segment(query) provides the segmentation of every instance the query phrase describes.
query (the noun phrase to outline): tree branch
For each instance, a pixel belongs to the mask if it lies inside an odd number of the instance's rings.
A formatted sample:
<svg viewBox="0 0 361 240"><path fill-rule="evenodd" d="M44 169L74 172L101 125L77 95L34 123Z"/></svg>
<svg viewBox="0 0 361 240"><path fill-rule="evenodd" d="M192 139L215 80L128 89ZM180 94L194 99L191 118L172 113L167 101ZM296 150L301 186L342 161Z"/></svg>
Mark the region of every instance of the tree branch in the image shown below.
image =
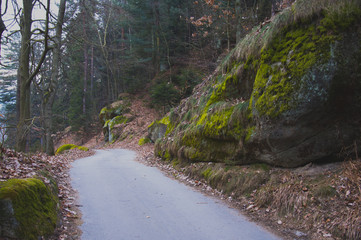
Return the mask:
<svg viewBox="0 0 361 240"><path fill-rule="evenodd" d="M46 18L45 27L44 46L44 50L40 59L34 71L27 80L26 83L28 86L34 78L39 72L43 63L45 60L47 54L50 49L48 46L49 25L50 6L50 0L47 0Z"/></svg>

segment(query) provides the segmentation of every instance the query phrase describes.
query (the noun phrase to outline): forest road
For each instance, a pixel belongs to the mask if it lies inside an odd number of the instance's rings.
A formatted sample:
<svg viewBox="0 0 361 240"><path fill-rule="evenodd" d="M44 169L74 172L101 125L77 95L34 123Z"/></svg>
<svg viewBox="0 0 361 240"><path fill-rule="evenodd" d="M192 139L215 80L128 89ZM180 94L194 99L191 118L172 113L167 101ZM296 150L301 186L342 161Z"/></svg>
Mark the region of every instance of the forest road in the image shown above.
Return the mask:
<svg viewBox="0 0 361 240"><path fill-rule="evenodd" d="M117 149L115 150L98 150L95 155L75 161L71 170L72 186L79 192L79 203L82 214L83 223L81 227L83 240L219 240L270 240L279 238L254 223L250 222L236 210L230 208L215 198L206 196L179 182L167 177L158 168L146 166L139 162L135 161L136 153L128 150Z"/></svg>

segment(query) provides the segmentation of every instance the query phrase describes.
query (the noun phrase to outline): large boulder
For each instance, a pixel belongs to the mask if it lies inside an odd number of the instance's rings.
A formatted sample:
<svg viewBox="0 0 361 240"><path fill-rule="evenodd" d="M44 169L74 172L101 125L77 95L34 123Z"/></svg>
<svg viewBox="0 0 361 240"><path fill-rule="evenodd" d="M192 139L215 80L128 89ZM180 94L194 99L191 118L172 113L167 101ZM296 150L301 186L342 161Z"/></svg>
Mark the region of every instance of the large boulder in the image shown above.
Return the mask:
<svg viewBox="0 0 361 240"><path fill-rule="evenodd" d="M156 142L157 140L162 138L166 135L168 126L170 123L169 117L164 117L163 119L154 121L148 127L148 137L152 142Z"/></svg>
<svg viewBox="0 0 361 240"><path fill-rule="evenodd" d="M277 16L267 25L256 28L240 42L213 74L195 89L192 96L184 101L168 115L172 127L155 146L155 153L165 159L175 158L186 161L208 161L244 164L262 162L277 166L290 167L300 166L310 162L342 160L361 149L361 94L361 23L360 0L353 3L325 1L312 10L306 8L313 5L310 0L300 0Z"/></svg>
<svg viewBox="0 0 361 240"><path fill-rule="evenodd" d="M40 179L30 178L32 179L12 179L4 182L0 182L0 239L23 239L36 240L45 237L47 237L54 233L58 219L58 197L51 187L47 187Z"/></svg>
<svg viewBox="0 0 361 240"><path fill-rule="evenodd" d="M104 107L101 111L99 115L99 120L103 127L104 140L111 143L115 141L120 135L120 133L124 127L125 124L133 119L133 116L130 114L129 103L126 99L112 103L111 105Z"/></svg>

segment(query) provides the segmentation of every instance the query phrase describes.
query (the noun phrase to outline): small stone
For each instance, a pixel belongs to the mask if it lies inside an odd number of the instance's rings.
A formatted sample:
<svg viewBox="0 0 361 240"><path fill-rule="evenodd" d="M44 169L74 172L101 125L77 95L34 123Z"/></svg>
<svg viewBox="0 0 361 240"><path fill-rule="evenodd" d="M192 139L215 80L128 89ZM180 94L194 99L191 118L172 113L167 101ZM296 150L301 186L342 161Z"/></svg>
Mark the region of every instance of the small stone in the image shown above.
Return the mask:
<svg viewBox="0 0 361 240"><path fill-rule="evenodd" d="M303 237L308 235L300 231L296 231L295 234L297 237Z"/></svg>
<svg viewBox="0 0 361 240"><path fill-rule="evenodd" d="M276 222L280 225L283 223L281 222L283 221L279 220Z"/></svg>
<svg viewBox="0 0 361 240"><path fill-rule="evenodd" d="M247 209L248 210L254 207L254 205L252 204L248 206Z"/></svg>

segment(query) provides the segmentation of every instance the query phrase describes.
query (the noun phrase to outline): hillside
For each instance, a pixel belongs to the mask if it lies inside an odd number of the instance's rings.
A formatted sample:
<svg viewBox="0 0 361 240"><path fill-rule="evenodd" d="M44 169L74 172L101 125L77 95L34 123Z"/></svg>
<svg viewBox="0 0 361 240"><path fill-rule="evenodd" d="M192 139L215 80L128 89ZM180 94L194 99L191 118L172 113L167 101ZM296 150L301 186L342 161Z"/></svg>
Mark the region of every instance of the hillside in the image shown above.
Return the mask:
<svg viewBox="0 0 361 240"><path fill-rule="evenodd" d="M361 149L359 124L361 119L360 111L361 101L358 93L361 89L361 65L360 22L361 16L360 1L311 1L303 0L296 3L271 19L269 23L257 27L238 44L213 74L193 91L193 95L171 111L161 122L167 126L164 138L156 143L156 154L164 159L177 159L181 161L201 162L206 161L230 163L234 164L265 163L276 166L289 167L297 167L312 162L343 160Z"/></svg>
<svg viewBox="0 0 361 240"><path fill-rule="evenodd" d="M290 239L359 239L361 235L360 162L357 156L361 145L360 140L361 100L358 93L361 89L361 44L359 40L361 36L361 18L360 1L317 1L302 0L296 3L260 26L256 27L232 50L215 71L193 90L193 94L161 119L150 124L157 114L145 106L149 99L130 95L122 96L121 100L102 109L100 116L106 142L105 147L121 147L136 149L147 163L160 167L174 177L213 195L217 195L233 204L255 220L265 224L272 229L276 229ZM155 142L154 152L156 157L151 156L153 144L149 140ZM93 145L102 145L93 141Z"/></svg>
<svg viewBox="0 0 361 240"><path fill-rule="evenodd" d="M290 238L307 239L359 239L361 235L360 208L360 162L357 155L361 148L360 116L361 100L358 93L361 89L361 24L361 1L312 1L304 0L296 2L268 22L257 27L238 44L223 61L216 71L194 89L193 94L160 120L155 122L149 127L150 137L155 143L155 155L176 168L180 179L190 179L197 185L201 183L235 202L237 206L261 221L267 221L274 228L290 234ZM327 164L336 161L345 161L340 163Z"/></svg>

